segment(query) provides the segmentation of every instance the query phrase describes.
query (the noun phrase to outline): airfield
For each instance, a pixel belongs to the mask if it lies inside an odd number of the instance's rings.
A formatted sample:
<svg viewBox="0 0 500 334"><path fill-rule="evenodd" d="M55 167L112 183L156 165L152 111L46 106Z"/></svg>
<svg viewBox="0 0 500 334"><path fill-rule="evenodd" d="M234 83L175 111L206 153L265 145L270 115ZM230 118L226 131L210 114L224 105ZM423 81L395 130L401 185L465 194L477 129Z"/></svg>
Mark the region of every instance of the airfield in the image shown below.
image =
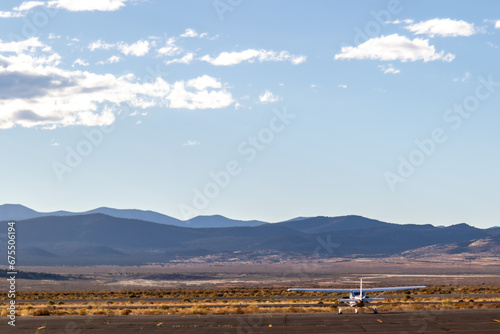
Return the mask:
<svg viewBox="0 0 500 334"><path fill-rule="evenodd" d="M500 260L488 258L472 262L443 259L408 260L399 258L385 259L345 259L300 263L295 262L261 263L177 263L125 267L113 266L69 267L24 267L19 269L32 273L51 273L53 278L19 280L19 305L22 309L15 328L8 326L6 320L0 323L1 333L233 333L485 333L500 333ZM379 303L379 315L365 309L357 316L350 310L338 315L339 304L335 295L305 293L293 294L286 291L288 287L356 287L359 283L359 278L363 278L364 287L411 285L429 285L428 290L412 291L410 297L404 293L383 295L387 299ZM48 314L36 314L41 309L49 310ZM6 296L2 296L0 302L5 306Z"/></svg>
<svg viewBox="0 0 500 334"><path fill-rule="evenodd" d="M361 314L355 315L351 313L341 315L328 313L294 314L227 315L213 316L154 316L140 317L136 316L124 317L51 317L42 319L33 317L26 317L19 319L15 329L3 322L0 326L0 333L106 333L110 334L147 333L204 333L208 334L249 333L257 334L262 333L290 334L319 333L471 333L500 333L500 312L496 310L456 310L451 311L399 312L392 312L380 314Z"/></svg>

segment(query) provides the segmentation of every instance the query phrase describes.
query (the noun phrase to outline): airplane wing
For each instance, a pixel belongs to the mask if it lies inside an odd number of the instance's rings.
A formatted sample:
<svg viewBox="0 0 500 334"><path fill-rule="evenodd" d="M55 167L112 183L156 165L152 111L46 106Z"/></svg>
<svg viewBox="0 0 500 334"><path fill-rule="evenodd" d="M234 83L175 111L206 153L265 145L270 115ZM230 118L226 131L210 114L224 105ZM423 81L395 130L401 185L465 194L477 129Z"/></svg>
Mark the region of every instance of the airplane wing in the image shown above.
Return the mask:
<svg viewBox="0 0 500 334"><path fill-rule="evenodd" d="M342 293L359 292L359 289L313 289L295 288L291 288L287 290L290 291L297 291L312 292L331 293Z"/></svg>
<svg viewBox="0 0 500 334"><path fill-rule="evenodd" d="M397 287L377 288L363 288L363 292L384 292L393 291L406 290L417 289L426 288L426 286L404 286L402 287Z"/></svg>
<svg viewBox="0 0 500 334"><path fill-rule="evenodd" d="M332 293L359 293L360 289L359 288L347 289L310 289L296 288L292 288L287 291L300 291L309 292ZM424 288L427 286L405 286L403 287L398 287L376 288L363 288L362 291L365 292L383 292L403 290L407 290Z"/></svg>

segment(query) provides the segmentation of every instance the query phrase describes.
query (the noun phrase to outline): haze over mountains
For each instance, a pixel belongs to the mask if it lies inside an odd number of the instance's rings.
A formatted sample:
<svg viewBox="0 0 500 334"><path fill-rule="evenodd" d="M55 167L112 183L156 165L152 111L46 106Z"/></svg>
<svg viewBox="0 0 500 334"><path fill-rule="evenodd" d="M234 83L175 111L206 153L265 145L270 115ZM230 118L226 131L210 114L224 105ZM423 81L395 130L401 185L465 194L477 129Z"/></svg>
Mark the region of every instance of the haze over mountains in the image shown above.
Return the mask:
<svg viewBox="0 0 500 334"><path fill-rule="evenodd" d="M17 228L18 265L58 265L137 264L176 261L239 261L243 260L260 261L276 261L293 258L318 258L366 256L377 257L404 254L411 256L437 249L455 254L462 252L484 252L489 250L500 253L500 232L498 228L480 229L464 224L459 224L447 227L435 227L431 225L394 224L357 216L300 218L272 224L255 221L247 222L236 221L220 216L201 216L185 222L150 211L130 210L121 210L102 208L82 213L75 213L60 211L52 213L42 213L17 205L2 205L0 209L0 229L7 232L7 221L15 219ZM7 241L5 233L0 233L0 246ZM167 224L170 220L179 225Z"/></svg>

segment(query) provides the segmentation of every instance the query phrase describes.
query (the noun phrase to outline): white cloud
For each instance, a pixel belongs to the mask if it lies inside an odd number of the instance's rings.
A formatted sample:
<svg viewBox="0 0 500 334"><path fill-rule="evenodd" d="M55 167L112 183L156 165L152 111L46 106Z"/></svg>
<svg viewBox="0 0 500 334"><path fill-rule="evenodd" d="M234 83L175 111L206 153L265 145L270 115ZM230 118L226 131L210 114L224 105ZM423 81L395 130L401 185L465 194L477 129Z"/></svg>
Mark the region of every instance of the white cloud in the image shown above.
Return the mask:
<svg viewBox="0 0 500 334"><path fill-rule="evenodd" d="M189 53L182 57L183 58L168 60L170 61L165 61L165 64L168 65L175 63L188 64L189 64L193 61L194 57L194 53Z"/></svg>
<svg viewBox="0 0 500 334"><path fill-rule="evenodd" d="M216 79L207 75L203 75L203 76L187 81L187 86L189 87L193 87L198 90L203 90L207 88L221 88L221 83Z"/></svg>
<svg viewBox="0 0 500 334"><path fill-rule="evenodd" d="M391 35L373 38L363 43L356 47L342 47L340 53L335 55L334 59L375 59L387 61L399 60L403 62L410 61L416 61L421 60L425 62L439 60L451 62L456 56L449 53L445 55L444 51L436 53L435 47L429 44L429 40L418 38L412 40L406 37L395 34Z"/></svg>
<svg viewBox="0 0 500 334"><path fill-rule="evenodd" d="M273 103L281 100L281 98L275 95L271 92L267 90L264 93L259 96L259 99L260 103L266 104L269 103Z"/></svg>
<svg viewBox="0 0 500 334"><path fill-rule="evenodd" d="M460 78L455 78L454 77L453 82L467 82L471 75L469 72L465 72L464 77Z"/></svg>
<svg viewBox="0 0 500 334"><path fill-rule="evenodd" d="M291 62L295 65L301 64L302 63L306 61L307 59L307 57L305 56L294 56L291 58Z"/></svg>
<svg viewBox="0 0 500 334"><path fill-rule="evenodd" d="M47 3L43 1L24 1L26 2L22 2L20 6L13 8L14 11L28 11L32 9L33 8L45 5Z"/></svg>
<svg viewBox="0 0 500 334"><path fill-rule="evenodd" d="M65 9L69 11L115 11L125 6L126 1L127 2L131 0L56 0L52 1L48 1L47 4L49 7L53 7Z"/></svg>
<svg viewBox="0 0 500 334"><path fill-rule="evenodd" d="M122 43L118 44L118 48L123 54L128 55L132 55L137 56L139 57L144 56L149 52L150 48L150 42L148 41L142 40L130 45L128 44Z"/></svg>
<svg viewBox="0 0 500 334"><path fill-rule="evenodd" d="M500 29L500 20L497 20L495 23L495 27L496 29Z"/></svg>
<svg viewBox="0 0 500 334"><path fill-rule="evenodd" d="M393 21L386 21L383 23L388 24L397 24L395 25L403 23L408 24L412 24L414 21L411 19L407 19L401 20L397 19Z"/></svg>
<svg viewBox="0 0 500 334"><path fill-rule="evenodd" d="M20 6L14 8L13 10L22 16L24 16L26 12L36 7L43 6L64 9L70 11L114 11L118 10L123 7L126 6L126 2L129 2L133 0L53 0L49 1L26 1L22 2Z"/></svg>
<svg viewBox="0 0 500 334"><path fill-rule="evenodd" d="M77 59L73 62L72 67L75 67L75 65L88 66L89 66L89 63L79 58Z"/></svg>
<svg viewBox="0 0 500 334"><path fill-rule="evenodd" d="M260 62L277 61L289 61L296 65L305 62L307 58L306 56L300 56L292 55L287 51L282 51L278 53L274 51L249 49L239 52L222 52L217 57L213 58L209 55L202 56L201 60L217 66L227 66L236 65L246 61L253 63L256 59Z"/></svg>
<svg viewBox="0 0 500 334"><path fill-rule="evenodd" d="M108 60L102 61L97 62L97 65L111 64L120 62L122 59L121 57L117 56L112 56L107 59Z"/></svg>
<svg viewBox="0 0 500 334"><path fill-rule="evenodd" d="M61 37L61 35L56 35L52 33L49 33L48 39L60 39Z"/></svg>
<svg viewBox="0 0 500 334"><path fill-rule="evenodd" d="M183 146L196 146L201 144L197 141L193 140L188 140L187 142L183 143Z"/></svg>
<svg viewBox="0 0 500 334"><path fill-rule="evenodd" d="M475 28L473 23L469 23L465 21L461 20L454 20L447 18L445 19L433 19L412 24L405 27L404 28L416 34L425 34L431 37L437 36L447 37L466 36L470 36L480 31Z"/></svg>
<svg viewBox="0 0 500 334"><path fill-rule="evenodd" d="M192 38L197 37L200 35L193 29L187 28L184 33L179 36L181 37L188 38Z"/></svg>
<svg viewBox="0 0 500 334"><path fill-rule="evenodd" d="M343 84L339 84L337 87L345 89L347 88L347 85Z"/></svg>
<svg viewBox="0 0 500 334"><path fill-rule="evenodd" d="M174 37L167 39L166 46L161 48L157 51L160 55L167 56L174 56L179 54L184 50L175 44L176 40Z"/></svg>
<svg viewBox="0 0 500 334"><path fill-rule="evenodd" d="M17 12L0 11L0 18L13 18L24 17L25 15L25 14Z"/></svg>
<svg viewBox="0 0 500 334"><path fill-rule="evenodd" d="M32 52L39 48L46 47L44 44L39 41L37 37L33 37L26 40L17 42L4 42L0 40L0 52L4 52L15 53L19 54L28 51Z"/></svg>
<svg viewBox="0 0 500 334"><path fill-rule="evenodd" d="M152 45L149 41L144 40L140 40L132 44L128 44L123 42L115 43L107 43L101 40L97 40L97 41L90 43L88 47L90 51L100 50L104 50L117 49L121 52L126 55L132 55L140 57L141 56L145 56L149 51Z"/></svg>
<svg viewBox="0 0 500 334"><path fill-rule="evenodd" d="M192 110L197 109L214 109L227 107L234 102L232 95L224 89L218 90L210 90L206 89L196 90L187 90L186 84L182 81L171 84L172 89L166 98L169 102L169 108L183 108Z"/></svg>
<svg viewBox="0 0 500 334"><path fill-rule="evenodd" d="M400 70L393 67L392 64L388 64L387 66L383 65L378 65L378 66L384 74L399 74L400 72Z"/></svg>
<svg viewBox="0 0 500 334"><path fill-rule="evenodd" d="M227 107L233 103L232 95L222 85L218 80L207 76L202 76L191 80L169 83L158 77L153 82L143 83L135 79L134 74L119 76L108 74L99 74L78 70L69 71L58 67L61 57L34 37L25 41L4 43L0 41L0 81L9 81L10 85L0 88L0 128L11 128L15 126L30 127L38 126L48 129L53 129L60 126L80 125L91 126L112 124L120 108L127 105L135 109L145 109L151 107L198 109L210 109Z"/></svg>
<svg viewBox="0 0 500 334"><path fill-rule="evenodd" d="M187 28L184 33L179 36L179 37L184 38L196 38L196 37L200 38L204 38L208 36L208 32L204 32L200 34L195 30L190 28Z"/></svg>
<svg viewBox="0 0 500 334"><path fill-rule="evenodd" d="M493 48L498 48L498 46L490 42L487 42L487 45Z"/></svg>
<svg viewBox="0 0 500 334"><path fill-rule="evenodd" d="M89 47L88 47L90 51L94 51L99 49L108 50L116 47L116 44L111 44L101 41L103 40L99 40L89 44Z"/></svg>

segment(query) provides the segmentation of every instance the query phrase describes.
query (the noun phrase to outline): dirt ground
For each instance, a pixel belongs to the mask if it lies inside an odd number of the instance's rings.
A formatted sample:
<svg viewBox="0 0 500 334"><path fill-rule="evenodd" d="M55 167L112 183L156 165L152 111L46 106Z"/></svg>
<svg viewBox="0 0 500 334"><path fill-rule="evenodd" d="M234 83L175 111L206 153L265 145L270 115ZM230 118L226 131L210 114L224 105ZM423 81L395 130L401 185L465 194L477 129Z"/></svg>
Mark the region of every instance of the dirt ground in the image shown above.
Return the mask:
<svg viewBox="0 0 500 334"><path fill-rule="evenodd" d="M325 286L333 287L356 286L362 277L366 287L405 285L500 285L500 259L494 257L476 258L473 262L462 258L452 258L448 257L415 259L399 258L372 259L368 258L354 259L341 258L304 262L294 261L271 263L191 263L157 264L145 266L40 267L18 267L19 271L70 275L68 280L24 280L20 272L17 282L18 289L25 291L42 290L112 290L158 288L213 288L243 286ZM2 279L0 286L4 291L7 287L7 282Z"/></svg>

